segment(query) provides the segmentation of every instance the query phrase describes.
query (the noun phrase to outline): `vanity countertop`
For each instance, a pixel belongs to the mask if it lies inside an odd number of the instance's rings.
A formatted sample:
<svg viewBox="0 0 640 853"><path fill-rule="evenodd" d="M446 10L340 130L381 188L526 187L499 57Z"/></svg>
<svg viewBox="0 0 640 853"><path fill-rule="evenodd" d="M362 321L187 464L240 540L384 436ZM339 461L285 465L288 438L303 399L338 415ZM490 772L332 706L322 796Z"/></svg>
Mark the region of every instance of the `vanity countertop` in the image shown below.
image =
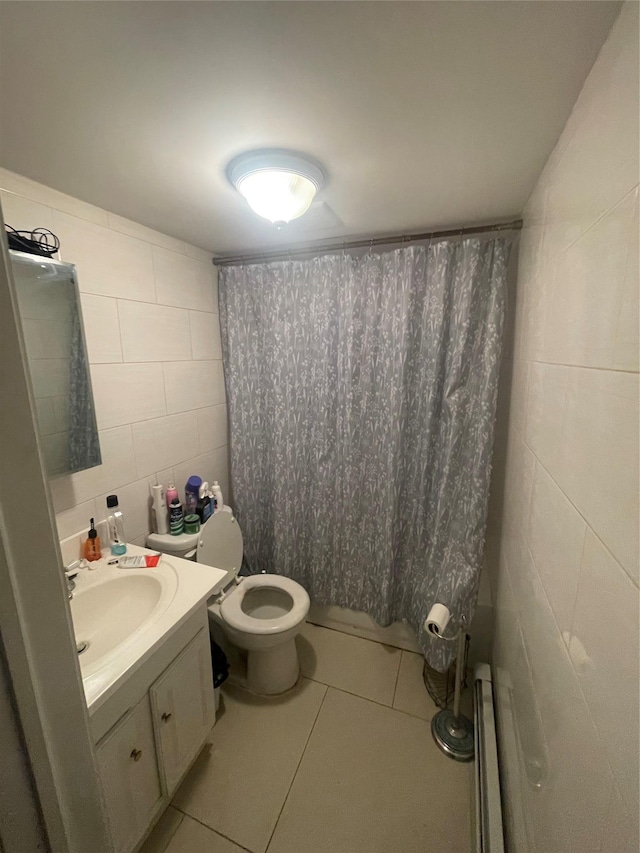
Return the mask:
<svg viewBox="0 0 640 853"><path fill-rule="evenodd" d="M87 650L78 656L89 714L93 713L153 654L155 650L197 611L216 592L222 588L226 573L222 570L164 554L156 568L126 569L107 563L114 558L109 555L91 564L92 569L80 569L75 579L76 585L70 604L77 643L87 642ZM146 555L157 553L138 546L128 545L127 556Z"/></svg>

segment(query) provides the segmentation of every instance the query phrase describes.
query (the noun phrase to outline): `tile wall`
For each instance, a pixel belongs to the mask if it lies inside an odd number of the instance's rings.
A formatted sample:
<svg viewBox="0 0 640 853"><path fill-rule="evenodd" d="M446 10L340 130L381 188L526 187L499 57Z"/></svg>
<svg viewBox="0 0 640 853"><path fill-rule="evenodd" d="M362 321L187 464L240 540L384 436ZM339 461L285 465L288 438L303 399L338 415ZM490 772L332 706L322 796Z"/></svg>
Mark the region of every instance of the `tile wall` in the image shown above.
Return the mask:
<svg viewBox="0 0 640 853"><path fill-rule="evenodd" d="M602 49L556 147L540 177L524 213L512 349L505 364L500 403L505 443L498 446L487 553L497 612L493 658L498 706L501 759L510 846L512 853L638 853L638 693L638 178L638 3L626 3Z"/></svg>
<svg viewBox="0 0 640 853"><path fill-rule="evenodd" d="M173 479L180 491L189 475L197 474L210 481L218 479L226 496L229 491L227 415L222 366L217 294L217 275L208 253L0 168L0 195L5 221L19 230L43 226L57 234L61 242L60 259L76 264L88 350L103 464L96 468L51 480L50 487L61 539L87 527L89 517L104 518L106 494L117 492L124 513L127 538L141 544L149 528L149 484Z"/></svg>

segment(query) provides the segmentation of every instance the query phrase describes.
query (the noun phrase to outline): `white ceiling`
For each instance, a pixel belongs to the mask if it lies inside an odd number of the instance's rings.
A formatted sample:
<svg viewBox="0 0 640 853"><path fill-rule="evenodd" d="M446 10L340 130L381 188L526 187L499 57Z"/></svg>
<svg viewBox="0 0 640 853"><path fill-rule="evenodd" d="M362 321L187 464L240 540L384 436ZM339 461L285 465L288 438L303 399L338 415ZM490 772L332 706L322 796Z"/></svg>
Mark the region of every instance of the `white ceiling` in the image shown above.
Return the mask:
<svg viewBox="0 0 640 853"><path fill-rule="evenodd" d="M618 2L483 2L148 2L0 2L0 165L204 248L220 251L345 234L385 234L491 221L519 214L568 116L584 80L619 9ZM280 234L253 214L223 176L226 163L241 151L263 147L287 147L309 153L324 164L330 179L321 197L342 222L324 227L321 217Z"/></svg>

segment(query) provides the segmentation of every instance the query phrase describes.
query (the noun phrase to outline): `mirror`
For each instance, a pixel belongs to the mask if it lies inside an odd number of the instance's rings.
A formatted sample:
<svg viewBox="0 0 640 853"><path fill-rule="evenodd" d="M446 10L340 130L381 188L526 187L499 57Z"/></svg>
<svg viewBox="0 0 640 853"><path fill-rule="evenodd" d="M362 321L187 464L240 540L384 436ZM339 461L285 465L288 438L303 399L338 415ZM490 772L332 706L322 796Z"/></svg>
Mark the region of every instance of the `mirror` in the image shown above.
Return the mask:
<svg viewBox="0 0 640 853"><path fill-rule="evenodd" d="M74 265L12 250L10 254L36 408L38 425L47 475L51 478L102 464L79 296Z"/></svg>

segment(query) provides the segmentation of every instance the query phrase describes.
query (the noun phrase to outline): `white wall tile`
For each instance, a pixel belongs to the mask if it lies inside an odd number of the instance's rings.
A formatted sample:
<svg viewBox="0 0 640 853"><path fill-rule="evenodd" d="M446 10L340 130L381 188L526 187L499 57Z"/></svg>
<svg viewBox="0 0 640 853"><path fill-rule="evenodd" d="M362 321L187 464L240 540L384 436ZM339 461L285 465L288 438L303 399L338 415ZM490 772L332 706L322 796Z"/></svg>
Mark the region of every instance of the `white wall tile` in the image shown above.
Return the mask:
<svg viewBox="0 0 640 853"><path fill-rule="evenodd" d="M54 214L51 208L16 194L3 191L0 196L5 223L17 230L26 230L30 231L36 228L43 227L55 232L54 225Z"/></svg>
<svg viewBox="0 0 640 853"><path fill-rule="evenodd" d="M87 203L0 167L0 189L10 192L56 210L102 225L108 225L108 220L106 211Z"/></svg>
<svg viewBox="0 0 640 853"><path fill-rule="evenodd" d="M625 3L574 107L574 111L527 204L521 238L514 349L516 362L531 362L512 371L511 411L503 519L492 517L493 529L501 533L499 546L492 542L497 608L493 656L509 849L516 853L636 851L638 847L638 247L638 3ZM524 420L525 441L536 462L532 487L527 456L515 438ZM509 600L502 593L507 577L513 586Z"/></svg>
<svg viewBox="0 0 640 853"><path fill-rule="evenodd" d="M606 42L590 77L580 97L590 102L582 108L581 120L559 163L550 191L548 215L552 221L560 221L572 225L566 234L567 244L571 242L605 211L610 209L638 184L638 102L639 92L637 82L638 48L625 43L621 28L626 27L629 33L638 31L638 3L626 3L617 24L617 37Z"/></svg>
<svg viewBox="0 0 640 853"><path fill-rule="evenodd" d="M17 228L49 227L61 238L63 259L77 265L83 316L99 427L103 465L52 480L50 485L61 537L88 529L89 516L105 516L105 494L116 492L124 506L129 538L143 542L148 528L149 483L157 480L165 485L174 478L174 465L191 458L228 490L228 457L225 396L221 362L212 360L221 356L217 296L217 269L211 264L211 254L0 168L0 194L8 221ZM28 331L44 359L35 369L37 391L52 395L36 400L40 435L59 443L59 435L68 430L68 361L50 361L62 344L62 334L46 342L36 321L63 319L68 309L60 305L57 296L43 287L25 309L32 321ZM184 413L167 416L162 361L175 362L189 362L190 369L169 369L172 405L188 407ZM198 337L192 352L191 328ZM156 273L160 294L156 304Z"/></svg>
<svg viewBox="0 0 640 853"><path fill-rule="evenodd" d="M560 630L567 633L570 629L574 607L586 527L586 522L541 465L537 462L534 477L527 540L531 554Z"/></svg>
<svg viewBox="0 0 640 853"><path fill-rule="evenodd" d="M197 475L209 482L210 486L217 480L223 492L223 500L227 504L229 493L228 466L228 448L225 446L187 460L174 466L175 485L179 492L182 501L184 501L184 487L190 475Z"/></svg>
<svg viewBox="0 0 640 853"><path fill-rule="evenodd" d="M61 242L61 258L76 265L78 276L78 284L81 292L151 302L155 302L155 288L150 245L132 237L115 232L109 229L57 211L55 220L57 233Z"/></svg>
<svg viewBox="0 0 640 853"><path fill-rule="evenodd" d="M511 374L509 378L511 382L510 392L508 396L509 402L509 423L510 427L518 431L523 438L525 434L526 410L527 403L529 382L529 375L530 363L522 361L514 362Z"/></svg>
<svg viewBox="0 0 640 853"><path fill-rule="evenodd" d="M611 367L613 363L630 245L637 204L637 192L629 194L614 208L600 219L563 252L557 263L553 288L547 311L542 359L558 363L600 367Z"/></svg>
<svg viewBox="0 0 640 853"><path fill-rule="evenodd" d="M84 293L81 296L81 303L86 343L90 364L122 362L122 352L117 307L117 301L113 298Z"/></svg>
<svg viewBox="0 0 640 853"><path fill-rule="evenodd" d="M569 372L568 368L556 365L533 363L530 367L528 378L528 391L525 432L526 442L547 469L553 471L558 467L560 455L559 437L561 432L564 414Z"/></svg>
<svg viewBox="0 0 640 853"><path fill-rule="evenodd" d="M595 728L566 647L558 633L556 623L533 563L530 559L518 573L509 572L531 675L531 688L543 722L541 752L543 767L530 769L540 772L541 795L545 800L534 826L535 850L561 850L565 853L581 853L598 850L601 828L606 822L613 780L606 753Z"/></svg>
<svg viewBox="0 0 640 853"><path fill-rule="evenodd" d="M158 303L201 311L212 312L218 310L214 301L215 286L213 265L164 249L153 247L153 259Z"/></svg>
<svg viewBox="0 0 640 853"><path fill-rule="evenodd" d="M616 335L613 362L613 368L638 372L640 367L639 350L639 331L640 301L639 238L640 228L638 212L638 200L639 192L636 188L635 195L635 213L631 228L631 234L625 278L623 286L622 301Z"/></svg>
<svg viewBox="0 0 640 853"><path fill-rule="evenodd" d="M192 258L208 264L212 264L213 252L187 244L184 244L184 253Z"/></svg>
<svg viewBox="0 0 640 853"><path fill-rule="evenodd" d="M638 691L639 647L638 624L638 590L620 566L591 530L587 532L569 648L578 679L596 725L601 733L615 775L628 808L637 810L640 797L638 758L640 747L640 708Z"/></svg>
<svg viewBox="0 0 640 853"><path fill-rule="evenodd" d="M96 414L99 430L123 424L158 417L166 413L162 368L161 364L127 364L91 365L92 384L96 409Z"/></svg>
<svg viewBox="0 0 640 853"><path fill-rule="evenodd" d="M96 496L113 490L136 479L135 461L131 425L126 425L110 429L102 430L99 434L102 464L93 468L60 477L51 483L51 492L55 510L58 512Z"/></svg>
<svg viewBox="0 0 640 853"><path fill-rule="evenodd" d="M228 444L228 417L226 404L222 403L215 406L197 410L198 424L199 446L199 452L203 454L222 446Z"/></svg>
<svg viewBox="0 0 640 853"><path fill-rule="evenodd" d="M147 534L150 530L150 501L148 485L146 480L139 480L124 486L110 490L96 499L96 510L101 518L106 518L108 511L106 504L106 499L108 495L113 493L117 494L119 508L123 515L123 521L126 541L131 542L136 539Z"/></svg>
<svg viewBox="0 0 640 853"><path fill-rule="evenodd" d="M185 244L181 241L128 219L112 213L108 213L108 225L113 230L136 238L157 246L162 247L180 253L185 253Z"/></svg>
<svg viewBox="0 0 640 853"><path fill-rule="evenodd" d="M635 853L633 846L629 847L629 839L640 839L640 816L637 804L633 804L631 808L627 807L617 785L614 785L607 822L604 829L600 853L607 853L629 849L631 853Z"/></svg>
<svg viewBox="0 0 640 853"><path fill-rule="evenodd" d="M197 362L171 362L163 364L165 388L166 392L167 412L173 413L211 406L219 401L219 373L216 362L210 361L201 361Z"/></svg>
<svg viewBox="0 0 640 853"><path fill-rule="evenodd" d="M189 312L183 309L126 300L118 300L118 310L124 362L141 362L191 359L191 342L189 324Z"/></svg>
<svg viewBox="0 0 640 853"><path fill-rule="evenodd" d="M95 508L95 500L91 499L56 514L56 520L59 538L62 539L81 531L88 531L90 526L89 521L91 517L95 517L96 513Z"/></svg>
<svg viewBox="0 0 640 853"><path fill-rule="evenodd" d="M137 423L132 425L137 474L140 479L154 472L175 466L182 461L193 457L193 451L197 446L197 414L192 411Z"/></svg>
<svg viewBox="0 0 640 853"><path fill-rule="evenodd" d="M509 436L503 510L502 531L502 551L510 568L515 571L523 559L526 551L527 520L529 512L535 464L535 457L515 430L510 432Z"/></svg>
<svg viewBox="0 0 640 853"><path fill-rule="evenodd" d="M560 459L553 477L633 578L638 582L639 457L638 452L638 375L628 373L570 368L565 410L561 433L556 436Z"/></svg>
<svg viewBox="0 0 640 853"><path fill-rule="evenodd" d="M217 314L189 311L191 334L192 356L194 360L222 360L222 352L219 319Z"/></svg>

